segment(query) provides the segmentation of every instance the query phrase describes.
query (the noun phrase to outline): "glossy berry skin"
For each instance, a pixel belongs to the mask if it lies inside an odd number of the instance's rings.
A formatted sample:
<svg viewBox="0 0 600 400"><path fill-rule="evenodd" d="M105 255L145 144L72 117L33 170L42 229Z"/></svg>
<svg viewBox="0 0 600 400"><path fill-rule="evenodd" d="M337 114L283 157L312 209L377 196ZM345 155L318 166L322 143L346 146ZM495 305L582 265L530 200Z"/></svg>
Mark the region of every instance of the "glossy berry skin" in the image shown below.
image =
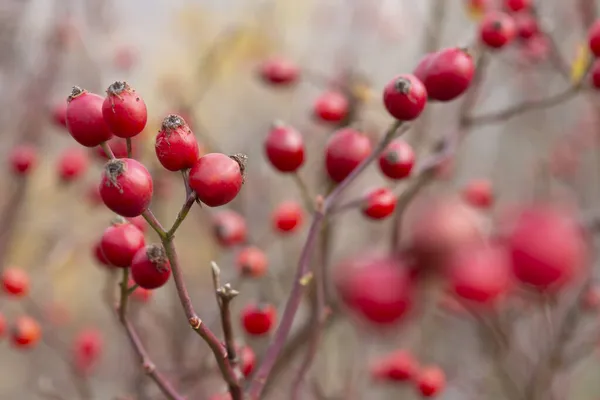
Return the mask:
<svg viewBox="0 0 600 400"><path fill-rule="evenodd" d="M294 201L286 201L279 204L272 214L273 228L279 233L285 234L294 232L302 226L304 219L304 211L301 205Z"/></svg>
<svg viewBox="0 0 600 400"><path fill-rule="evenodd" d="M74 87L72 92L68 99L66 114L67 129L73 138L80 144L86 147L95 147L110 139L113 135L105 121L102 115L102 106L104 98L96 94L91 93L78 87Z"/></svg>
<svg viewBox="0 0 600 400"><path fill-rule="evenodd" d="M517 34L520 39L526 40L530 39L539 33L539 27L537 19L533 15L526 13L521 13L514 16L515 22L516 24Z"/></svg>
<svg viewBox="0 0 600 400"><path fill-rule="evenodd" d="M594 88L599 89L600 89L600 59L597 59L593 61L593 62L590 73L591 78L591 82Z"/></svg>
<svg viewBox="0 0 600 400"><path fill-rule="evenodd" d="M299 68L292 62L286 59L279 57L274 57L264 61L261 65L259 71L261 79L266 83L275 86L289 86L297 81L300 73Z"/></svg>
<svg viewBox="0 0 600 400"><path fill-rule="evenodd" d="M596 20L589 29L588 34L588 42L589 48L595 57L600 57L600 20Z"/></svg>
<svg viewBox="0 0 600 400"><path fill-rule="evenodd" d="M148 209L152 198L153 188L153 182L150 174L144 165L134 159L124 158L107 162L104 169L99 187L100 194L104 203L110 210L124 217L135 217L140 215Z"/></svg>
<svg viewBox="0 0 600 400"><path fill-rule="evenodd" d="M74 148L67 148L62 154L58 162L58 174L61 181L66 182L70 182L75 180L83 175L87 172L89 165L89 158L88 153L79 147Z"/></svg>
<svg viewBox="0 0 600 400"><path fill-rule="evenodd" d="M99 242L93 247L93 253L92 253L96 262L102 266L108 267L111 268L113 267L107 259L102 249L101 241L97 241Z"/></svg>
<svg viewBox="0 0 600 400"><path fill-rule="evenodd" d="M156 137L155 146L156 156L163 167L170 171L178 171L191 168L200 157L200 147L195 136L183 118L175 114L171 114L164 119L160 131Z"/></svg>
<svg viewBox="0 0 600 400"><path fill-rule="evenodd" d="M252 348L248 346L244 346L238 350L238 354L240 361L240 366L244 377L249 377L254 370L257 362L256 355Z"/></svg>
<svg viewBox="0 0 600 400"><path fill-rule="evenodd" d="M31 172L34 167L36 166L38 157L36 148L30 145L19 145L12 149L9 155L9 160L12 171L17 175L26 175Z"/></svg>
<svg viewBox="0 0 600 400"><path fill-rule="evenodd" d="M316 100L314 104L314 113L315 117L322 121L330 123L339 123L346 119L348 115L350 107L349 99L341 93L333 91L329 91L320 95Z"/></svg>
<svg viewBox="0 0 600 400"><path fill-rule="evenodd" d="M305 152L304 140L301 134L293 128L280 123L275 123L269 133L264 143L265 153L272 166L277 170L284 173L297 171L304 162Z"/></svg>
<svg viewBox="0 0 600 400"><path fill-rule="evenodd" d="M13 346L24 349L34 347L39 341L42 334L41 328L38 322L34 319L28 316L20 316L15 320L11 329L11 338Z"/></svg>
<svg viewBox="0 0 600 400"><path fill-rule="evenodd" d="M504 0L504 4L507 10L514 12L517 12L529 9L531 5L532 0Z"/></svg>
<svg viewBox="0 0 600 400"><path fill-rule="evenodd" d="M488 209L492 206L494 199L494 195L492 185L490 181L486 179L473 179L466 184L462 191L462 197L466 203L476 208L483 209Z"/></svg>
<svg viewBox="0 0 600 400"><path fill-rule="evenodd" d="M377 188L368 193L363 201L362 210L363 215L374 220L380 220L389 217L394 212L397 201L396 197L390 189L386 188Z"/></svg>
<svg viewBox="0 0 600 400"><path fill-rule="evenodd" d="M11 296L18 297L22 297L28 294L30 285L29 281L29 277L27 273L23 270L18 268L11 267L4 270L1 277L3 289L5 293Z"/></svg>
<svg viewBox="0 0 600 400"><path fill-rule="evenodd" d="M127 147L126 140L118 137L114 137L106 142L116 158L127 158ZM110 159L106 154L102 148L99 146L94 149L94 153L98 159L106 161ZM137 150L137 142L134 137L132 141L132 156L135 157Z"/></svg>
<svg viewBox="0 0 600 400"><path fill-rule="evenodd" d="M471 55L464 49L456 47L452 47L443 49L437 52L426 55L421 59L414 72L415 76L423 82L430 99L445 102L453 100L463 94L469 87L472 81L475 71L475 64Z"/></svg>
<svg viewBox="0 0 600 400"><path fill-rule="evenodd" d="M67 102L63 100L55 105L52 110L52 120L55 125L60 128L66 128L67 126L66 118Z"/></svg>
<svg viewBox="0 0 600 400"><path fill-rule="evenodd" d="M257 336L261 336L269 333L275 325L276 322L277 312L276 308L272 305L268 304L250 304L243 308L241 315L241 320L244 330L248 335Z"/></svg>
<svg viewBox="0 0 600 400"><path fill-rule="evenodd" d="M73 361L77 372L83 375L88 375L96 365L103 351L104 344L101 333L95 329L87 329L79 332L73 344Z"/></svg>
<svg viewBox="0 0 600 400"><path fill-rule="evenodd" d="M380 155L378 161L381 172L388 178L395 180L400 180L409 177L415 162L415 154L413 148L408 143L401 139L396 139L392 141Z"/></svg>
<svg viewBox="0 0 600 400"><path fill-rule="evenodd" d="M212 224L215 236L220 245L224 247L230 247L244 243L246 241L247 233L247 229L246 222L243 216L232 210L223 210L214 214Z"/></svg>
<svg viewBox="0 0 600 400"><path fill-rule="evenodd" d="M428 398L437 396L439 394L443 391L446 385L446 377L444 371L438 367L434 366L425 367L421 370L416 379L415 383L422 397Z"/></svg>
<svg viewBox="0 0 600 400"><path fill-rule="evenodd" d="M145 289L155 289L163 286L168 280L171 274L171 268L170 263L162 246L156 245L150 245L138 250L133 258L131 265L131 271L133 280L141 287Z"/></svg>
<svg viewBox="0 0 600 400"><path fill-rule="evenodd" d="M101 239L101 249L106 259L111 265L124 268L130 266L134 257L138 251L144 247L145 243L145 239L143 234L137 227L121 218L117 218L104 232Z"/></svg>
<svg viewBox="0 0 600 400"><path fill-rule="evenodd" d="M388 113L398 120L403 121L411 121L419 117L426 105L428 95L425 87L421 81L413 75L409 74L397 76L393 79L385 86L383 96L383 101Z"/></svg>
<svg viewBox="0 0 600 400"><path fill-rule="evenodd" d="M394 351L381 359L377 360L375 364L371 368L371 375L374 380L397 382L405 382L411 380L418 372L419 365L414 356L408 351L402 349Z"/></svg>
<svg viewBox="0 0 600 400"><path fill-rule="evenodd" d="M365 159L369 156L372 150L372 146L368 137L353 129L349 128L344 128L334 133L327 142L325 152L325 164L326 170L331 180L337 183L342 181Z"/></svg>
<svg viewBox="0 0 600 400"><path fill-rule="evenodd" d="M587 242L582 231L575 218L567 211L554 206L543 204L538 204L521 210L513 223L513 227L506 237L515 277L522 283L540 291L552 291L563 287L582 271L586 264L588 252Z"/></svg>
<svg viewBox="0 0 600 400"><path fill-rule="evenodd" d="M146 125L147 121L147 109L144 100L126 82L118 81L110 85L106 91L107 95L102 104L102 115L109 128L115 136L123 138L130 138L135 136L142 132Z"/></svg>
<svg viewBox="0 0 600 400"><path fill-rule="evenodd" d="M241 274L248 277L257 278L262 276L266 273L268 265L268 260L266 255L260 248L253 246L248 246L240 251L236 259L236 264L240 273Z"/></svg>
<svg viewBox="0 0 600 400"><path fill-rule="evenodd" d="M238 194L242 186L244 179L243 175L244 169L244 164L246 156L241 155L229 156L219 153L209 153L200 158L191 169L189 175L189 185L197 194L201 202L211 207L215 207L224 205L232 201Z"/></svg>
<svg viewBox="0 0 600 400"><path fill-rule="evenodd" d="M480 40L488 47L492 49L499 49L510 43L515 37L517 33L517 27L513 17L505 13L497 11L493 11L486 14L480 24Z"/></svg>

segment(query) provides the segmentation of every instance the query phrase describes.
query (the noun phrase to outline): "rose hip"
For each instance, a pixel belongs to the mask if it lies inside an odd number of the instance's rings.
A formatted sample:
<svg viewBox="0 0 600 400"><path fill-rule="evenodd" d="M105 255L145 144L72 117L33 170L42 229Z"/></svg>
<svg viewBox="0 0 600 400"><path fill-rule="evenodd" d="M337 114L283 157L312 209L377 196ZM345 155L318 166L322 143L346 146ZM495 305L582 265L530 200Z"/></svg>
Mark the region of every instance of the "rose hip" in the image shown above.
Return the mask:
<svg viewBox="0 0 600 400"><path fill-rule="evenodd" d="M463 94L469 87L472 81L475 71L475 65L472 56L464 49L456 47L441 49L440 51L426 55L420 62L416 68L414 73L423 83L430 99L445 102L453 100Z"/></svg>
<svg viewBox="0 0 600 400"><path fill-rule="evenodd" d="M273 212L272 216L273 226L276 231L280 233L292 233L302 226L304 218L304 211L301 205L294 201L286 201L279 204Z"/></svg>
<svg viewBox="0 0 600 400"><path fill-rule="evenodd" d="M2 274L1 278L4 291L8 294L12 296L18 297L22 297L28 294L30 285L29 281L29 277L27 273L23 270L15 267L11 267L5 269Z"/></svg>
<svg viewBox="0 0 600 400"><path fill-rule="evenodd" d="M19 145L12 149L9 155L9 160L11 168L14 173L18 175L27 175L36 166L37 162L37 150L34 146L23 144L25 145Z"/></svg>
<svg viewBox="0 0 600 400"><path fill-rule="evenodd" d="M244 181L244 173L246 156L240 154L232 156L228 156L220 153L209 153L200 158L194 165L190 171L189 176L189 185L196 193L201 202L211 207L215 207L224 205L230 202L236 197L240 190Z"/></svg>
<svg viewBox="0 0 600 400"><path fill-rule="evenodd" d="M74 139L80 144L86 147L95 147L108 140L113 136L102 115L102 105L104 100L101 96L89 92L78 87L73 87L72 93L67 100L66 121L69 132Z"/></svg>
<svg viewBox="0 0 600 400"><path fill-rule="evenodd" d="M170 171L177 171L192 168L200 156L200 148L195 136L183 118L175 114L171 114L164 119L160 130L156 138L155 145L155 151L158 159L162 166Z"/></svg>
<svg viewBox="0 0 600 400"><path fill-rule="evenodd" d="M480 38L482 42L490 48L495 49L499 49L510 43L515 37L517 33L517 29L515 21L513 17L505 13L497 11L493 11L486 14L480 24Z"/></svg>
<svg viewBox="0 0 600 400"><path fill-rule="evenodd" d="M377 188L368 193L363 201L362 212L366 217L376 220L380 220L389 217L394 212L397 201L396 197L390 189L386 188Z"/></svg>
<svg viewBox="0 0 600 400"><path fill-rule="evenodd" d="M58 166L58 173L59 177L62 182L70 182L75 180L84 174L87 170L89 166L89 158L88 153L79 147L74 148L69 148L64 151L59 159Z"/></svg>
<svg viewBox="0 0 600 400"><path fill-rule="evenodd" d="M107 95L102 104L102 115L107 125L114 135L123 138L130 138L135 136L142 132L146 125L147 121L147 109L144 101L129 84L122 81L117 81L110 85L106 91Z"/></svg>
<svg viewBox="0 0 600 400"><path fill-rule="evenodd" d="M332 181L338 183L342 181L365 159L370 155L372 148L369 138L361 133L351 128L344 128L334 133L327 142L325 152L325 164L327 172Z"/></svg>
<svg viewBox="0 0 600 400"><path fill-rule="evenodd" d="M314 104L314 115L321 121L332 123L338 123L346 119L350 110L350 103L346 96L338 92L333 91L329 91L320 95L316 100Z"/></svg>
<svg viewBox="0 0 600 400"><path fill-rule="evenodd" d="M15 320L11 330L11 338L14 346L20 348L30 348L36 345L40 339L42 334L40 325L36 320L28 316L20 316Z"/></svg>
<svg viewBox="0 0 600 400"><path fill-rule="evenodd" d="M138 251L144 247L145 243L144 235L137 227L120 217L114 220L112 225L107 228L104 232L101 239L101 249L107 261L113 266L125 268L130 266L134 256Z"/></svg>
<svg viewBox="0 0 600 400"><path fill-rule="evenodd" d="M400 75L391 80L385 87L383 95L383 101L387 110L395 119L403 121L411 121L419 117L425 107L427 100L427 92L425 87L421 81L413 75L407 74Z"/></svg>
<svg viewBox="0 0 600 400"><path fill-rule="evenodd" d="M250 304L243 308L241 315L242 325L247 334L255 336L261 336L269 333L276 323L277 310L273 305L267 304Z"/></svg>
<svg viewBox="0 0 600 400"><path fill-rule="evenodd" d="M304 141L301 134L291 127L287 126L280 122L275 122L265 141L265 152L268 159L275 169L281 172L295 172L304 163Z"/></svg>
<svg viewBox="0 0 600 400"><path fill-rule="evenodd" d="M137 161L129 158L110 160L105 166L100 184L99 189L103 202L109 209L118 214L125 217L135 217L140 215L148 209L152 197L153 189L153 182L149 172L144 165Z"/></svg>
<svg viewBox="0 0 600 400"><path fill-rule="evenodd" d="M297 81L300 73L299 68L292 61L279 57L272 57L263 62L260 67L260 76L265 83L275 86L289 86Z"/></svg>
<svg viewBox="0 0 600 400"><path fill-rule="evenodd" d="M398 180L409 177L415 162L415 155L413 149L408 143L401 139L394 139L379 156L379 166L382 173L387 177L391 179Z"/></svg>
<svg viewBox="0 0 600 400"><path fill-rule="evenodd" d="M164 285L168 280L171 274L171 267L165 251L163 247L159 245L150 245L143 248L139 249L133 258L131 265L131 271L133 280L141 287L145 289L155 289Z"/></svg>
<svg viewBox="0 0 600 400"><path fill-rule="evenodd" d="M231 247L246 242L247 231L246 222L243 216L232 210L223 210L216 213L213 217L213 229L216 237L220 245L224 247Z"/></svg>
<svg viewBox="0 0 600 400"><path fill-rule="evenodd" d="M237 257L236 262L239 272L243 275L248 277L257 278L262 276L266 273L268 265L268 260L265 253L262 250L255 246L248 246L240 251Z"/></svg>

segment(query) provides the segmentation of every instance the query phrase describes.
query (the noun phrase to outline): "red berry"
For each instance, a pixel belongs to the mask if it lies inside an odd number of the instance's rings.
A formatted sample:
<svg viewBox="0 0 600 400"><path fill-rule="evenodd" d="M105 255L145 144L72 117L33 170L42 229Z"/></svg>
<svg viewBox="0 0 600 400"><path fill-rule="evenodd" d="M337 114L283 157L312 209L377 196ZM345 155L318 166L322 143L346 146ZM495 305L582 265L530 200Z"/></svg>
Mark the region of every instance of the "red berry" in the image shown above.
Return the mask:
<svg viewBox="0 0 600 400"><path fill-rule="evenodd" d="M113 64L116 69L123 71L128 71L134 66L138 59L138 56L134 47L125 45L122 45L115 51L113 59Z"/></svg>
<svg viewBox="0 0 600 400"><path fill-rule="evenodd" d="M256 365L256 355L252 348L248 346L243 346L238 352L240 362L241 370L245 378L251 375Z"/></svg>
<svg viewBox="0 0 600 400"><path fill-rule="evenodd" d="M493 49L499 49L510 43L515 37L517 32L516 23L512 16L502 12L497 11L493 11L486 14L480 24L480 39L484 44Z"/></svg>
<svg viewBox="0 0 600 400"><path fill-rule="evenodd" d="M142 132L146 125L147 121L147 109L144 100L126 82L118 81L110 85L106 91L107 97L103 100L102 109L102 115L106 123L115 136L123 138L130 138L135 136Z"/></svg>
<svg viewBox="0 0 600 400"><path fill-rule="evenodd" d="M546 290L557 289L563 286L582 270L585 265L587 257L587 244L582 231L575 218L563 210L553 206L539 204L523 209L518 215L511 230L508 235L508 243L511 255L514 274L518 280L539 290Z"/></svg>
<svg viewBox="0 0 600 400"><path fill-rule="evenodd" d="M291 127L276 122L265 140L265 150L267 157L275 169L281 172L294 172L304 163L304 141L301 134Z"/></svg>
<svg viewBox="0 0 600 400"><path fill-rule="evenodd" d="M505 249L498 246L484 245L478 245L464 247L450 257L447 266L449 282L455 294L463 299L482 304L489 304L495 302L510 289L512 275L509 257Z"/></svg>
<svg viewBox="0 0 600 400"><path fill-rule="evenodd" d="M378 188L369 192L363 201L362 210L363 215L372 219L379 220L390 216L394 212L397 201L396 197L390 189L386 188Z"/></svg>
<svg viewBox="0 0 600 400"><path fill-rule="evenodd" d="M96 94L90 93L85 90L74 86L71 95L69 96L66 114L67 127L72 137L80 144L86 147L95 147L108 140L113 136L102 115L102 106L104 99L100 96Z"/></svg>
<svg viewBox="0 0 600 400"><path fill-rule="evenodd" d="M341 93L333 91L329 91L320 95L316 100L314 104L314 115L319 119L326 122L337 123L341 122L348 116L350 105L349 100Z"/></svg>
<svg viewBox="0 0 600 400"><path fill-rule="evenodd" d="M596 89L600 89L600 59L596 59L595 61L594 59L591 69L591 76L592 84Z"/></svg>
<svg viewBox="0 0 600 400"><path fill-rule="evenodd" d="M15 321L11 329L11 337L13 345L20 348L30 348L37 344L41 336L41 328L36 320L28 316L20 316Z"/></svg>
<svg viewBox="0 0 600 400"><path fill-rule="evenodd" d="M104 254L103 249L102 251L101 241L100 241L94 246L93 250L93 254L94 258L100 265L105 266L110 268L112 266Z"/></svg>
<svg viewBox="0 0 600 400"><path fill-rule="evenodd" d="M63 100L59 102L53 107L52 112L52 120L56 126L62 128L66 128L67 126L66 118L67 102Z"/></svg>
<svg viewBox="0 0 600 400"><path fill-rule="evenodd" d="M588 41L589 47L591 51L595 57L600 57L600 20L596 20L589 29L588 34Z"/></svg>
<svg viewBox="0 0 600 400"><path fill-rule="evenodd" d="M474 207L484 209L491 207L494 199L493 189L490 181L486 179L475 179L470 181L469 181L462 191L462 196L466 203L467 203Z"/></svg>
<svg viewBox="0 0 600 400"><path fill-rule="evenodd" d="M5 335L7 323L4 315L0 313L0 338L1 338Z"/></svg>
<svg viewBox="0 0 600 400"><path fill-rule="evenodd" d="M153 191L153 182L150 174L144 165L137 161L129 158L108 161L105 166L99 188L102 199L105 204L109 209L118 214L125 217L135 217L140 215L149 208Z"/></svg>
<svg viewBox="0 0 600 400"><path fill-rule="evenodd" d="M232 201L238 194L242 186L244 179L244 172L246 156L239 154L233 156L229 156L219 153L209 153L198 159L191 169L189 175L189 185L196 193L201 202L211 207L215 207L224 205Z"/></svg>
<svg viewBox="0 0 600 400"><path fill-rule="evenodd" d="M246 240L247 233L246 222L243 216L232 210L223 210L216 213L213 217L213 229L216 237L220 245L224 247L229 247L244 243Z"/></svg>
<svg viewBox="0 0 600 400"><path fill-rule="evenodd" d="M89 166L89 160L88 153L79 147L74 148L69 148L64 151L59 159L58 168L59 178L64 182L69 182L78 178L86 172Z"/></svg>
<svg viewBox="0 0 600 400"><path fill-rule="evenodd" d="M381 172L387 177L396 180L407 178L410 174L413 168L415 161L415 154L412 148L408 143L401 139L394 139L379 156L379 164Z"/></svg>
<svg viewBox="0 0 600 400"><path fill-rule="evenodd" d="M514 12L518 12L524 10L529 9L531 5L531 0L505 0L504 3L505 7L510 11Z"/></svg>
<svg viewBox="0 0 600 400"><path fill-rule="evenodd" d="M37 162L37 150L35 147L28 145L19 145L10 151L9 159L11 167L14 173L18 175L25 175L29 173L36 166Z"/></svg>
<svg viewBox="0 0 600 400"><path fill-rule="evenodd" d="M138 217L126 218L127 221L135 226L143 233L145 233L147 229L147 223L143 216L136 216Z"/></svg>
<svg viewBox="0 0 600 400"><path fill-rule="evenodd" d="M300 71L298 67L291 61L280 57L273 57L263 62L260 67L260 75L263 81L266 83L278 86L286 86L295 83L298 79Z"/></svg>
<svg viewBox="0 0 600 400"><path fill-rule="evenodd" d="M80 332L75 339L73 346L73 353L74 363L78 373L86 375L89 374L96 365L103 350L103 340L99 331L95 329L87 329Z"/></svg>
<svg viewBox="0 0 600 400"><path fill-rule="evenodd" d="M304 218L304 211L301 205L294 201L286 201L279 204L272 214L273 228L280 233L290 233L295 231L302 226Z"/></svg>
<svg viewBox="0 0 600 400"><path fill-rule="evenodd" d="M133 258L131 265L131 271L133 280L141 287L145 289L155 289L161 287L167 282L171 274L171 266L164 249L158 245L150 245L143 248L139 249Z"/></svg>
<svg viewBox="0 0 600 400"><path fill-rule="evenodd" d="M116 158L128 158L126 139L121 138L117 137L114 137L106 142ZM95 153L100 160L108 160L111 159L107 156L102 147L99 146L94 149ZM136 155L137 146L137 142L134 137L131 141L132 145L132 158Z"/></svg>
<svg viewBox="0 0 600 400"><path fill-rule="evenodd" d="M404 382L412 379L418 371L418 362L411 353L405 350L397 350L377 361L371 368L371 375L373 379L380 380L398 382Z"/></svg>
<svg viewBox="0 0 600 400"><path fill-rule="evenodd" d="M462 94L469 88L475 72L475 65L472 56L464 49L453 47L440 50L435 53L429 54L422 58L415 70L414 75L423 82L430 99L444 102L453 100Z"/></svg>
<svg viewBox="0 0 600 400"><path fill-rule="evenodd" d="M107 228L104 232L101 239L101 246L102 252L109 263L117 267L130 267L135 254L144 247L145 243L144 235L137 227L120 217L114 220L112 225Z"/></svg>
<svg viewBox="0 0 600 400"><path fill-rule="evenodd" d="M28 294L30 285L29 280L29 276L24 270L12 267L4 270L1 278L4 291L8 294L17 297L22 297Z"/></svg>
<svg viewBox="0 0 600 400"><path fill-rule="evenodd" d="M438 367L434 366L429 367L424 367L421 371L416 379L416 385L419 391L423 397L433 397L437 395L444 390L446 383L446 379L444 371Z"/></svg>
<svg viewBox="0 0 600 400"><path fill-rule="evenodd" d="M276 323L277 310L273 305L267 304L262 304L258 305L254 304L250 304L243 308L241 315L242 325L247 334L255 336L260 336L269 333Z"/></svg>
<svg viewBox="0 0 600 400"><path fill-rule="evenodd" d="M237 258L237 266L241 274L251 277L256 278L263 276L266 272L268 265L268 260L264 252L256 246L249 246L239 251Z"/></svg>
<svg viewBox="0 0 600 400"><path fill-rule="evenodd" d="M522 39L527 40L533 37L539 33L539 29L538 22L535 16L527 13L519 13L514 16L517 32L518 36Z"/></svg>
<svg viewBox="0 0 600 400"><path fill-rule="evenodd" d="M337 183L342 181L364 160L371 154L372 148L371 143L368 137L351 128L344 128L334 133L327 142L325 152L325 166L330 179Z"/></svg>
<svg viewBox="0 0 600 400"><path fill-rule="evenodd" d="M200 157L200 148L195 136L183 118L172 113L163 120L161 128L156 138L155 147L155 151L158 159L162 166L170 171L178 171L191 168Z"/></svg>
<svg viewBox="0 0 600 400"><path fill-rule="evenodd" d="M402 121L411 121L419 117L425 107L427 100L427 92L425 87L421 81L413 75L407 74L397 76L386 85L383 95L383 102L388 112L395 118Z"/></svg>

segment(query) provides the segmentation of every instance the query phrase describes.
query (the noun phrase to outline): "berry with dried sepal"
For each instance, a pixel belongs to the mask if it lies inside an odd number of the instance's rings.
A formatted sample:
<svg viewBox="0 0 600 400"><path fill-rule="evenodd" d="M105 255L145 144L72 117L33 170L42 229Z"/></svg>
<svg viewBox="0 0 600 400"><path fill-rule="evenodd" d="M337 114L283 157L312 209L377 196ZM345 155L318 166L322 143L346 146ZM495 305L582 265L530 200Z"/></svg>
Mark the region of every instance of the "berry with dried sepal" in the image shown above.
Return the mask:
<svg viewBox="0 0 600 400"><path fill-rule="evenodd" d="M196 193L201 202L211 207L215 207L224 205L230 202L236 197L240 190L244 181L244 173L247 156L240 154L229 156L219 153L209 153L198 159L190 171L189 176L189 185Z"/></svg>
<svg viewBox="0 0 600 400"><path fill-rule="evenodd" d="M401 139L394 139L379 156L379 166L382 173L390 179L399 180L409 177L415 162L415 154L413 148L408 143Z"/></svg>
<svg viewBox="0 0 600 400"><path fill-rule="evenodd" d="M135 217L140 215L148 209L152 198L153 188L153 182L150 174L144 165L137 161L129 158L111 160L106 163L102 176L99 188L100 194L104 203L109 209L118 214L125 217Z"/></svg>
<svg viewBox="0 0 600 400"><path fill-rule="evenodd" d="M383 102L388 112L395 118L402 121L411 121L419 117L426 105L428 95L425 87L421 81L413 75L407 74L400 75L391 80L385 87L383 95Z"/></svg>
<svg viewBox="0 0 600 400"><path fill-rule="evenodd" d="M138 228L121 217L116 217L113 222L104 232L101 239L101 249L107 261L112 265L118 267L125 268L130 266L134 257L138 251L144 247L145 243L144 234Z"/></svg>
<svg viewBox="0 0 600 400"><path fill-rule="evenodd" d="M133 280L141 287L145 289L155 289L164 285L168 280L171 274L171 267L163 246L153 244L140 249L133 258L131 265L131 271Z"/></svg>
<svg viewBox="0 0 600 400"><path fill-rule="evenodd" d="M164 119L160 130L156 138L155 145L156 156L163 167L170 171L177 171L192 168L200 156L201 152L200 147L194 134L183 118L179 115L171 114Z"/></svg>
<svg viewBox="0 0 600 400"><path fill-rule="evenodd" d="M107 95L102 104L102 115L107 125L114 135L123 138L130 138L135 136L142 132L146 125L147 121L147 108L144 101L128 83L121 81L117 81L110 85L106 91Z"/></svg>
<svg viewBox="0 0 600 400"><path fill-rule="evenodd" d="M113 135L105 121L102 115L102 106L104 98L96 94L87 91L78 87L73 87L72 93L67 100L66 121L68 130L72 137L80 144L86 147L95 147L110 139Z"/></svg>
<svg viewBox="0 0 600 400"><path fill-rule="evenodd" d="M257 278L262 276L266 273L268 265L268 260L266 254L262 250L255 246L248 246L240 251L237 257L236 262L238 268L241 274L248 277Z"/></svg>

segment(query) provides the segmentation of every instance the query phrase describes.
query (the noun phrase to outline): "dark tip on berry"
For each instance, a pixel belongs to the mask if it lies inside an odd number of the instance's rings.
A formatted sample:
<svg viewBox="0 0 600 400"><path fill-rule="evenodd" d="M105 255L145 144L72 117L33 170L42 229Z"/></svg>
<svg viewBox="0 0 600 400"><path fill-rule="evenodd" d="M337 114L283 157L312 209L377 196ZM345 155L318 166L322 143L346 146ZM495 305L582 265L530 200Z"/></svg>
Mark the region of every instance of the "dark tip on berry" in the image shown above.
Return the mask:
<svg viewBox="0 0 600 400"><path fill-rule="evenodd" d="M400 78L397 78L394 84L396 91L405 95L406 95L410 92L411 86L411 82L407 79L403 77L398 77Z"/></svg>
<svg viewBox="0 0 600 400"><path fill-rule="evenodd" d="M163 131L169 132L171 131L179 128L186 125L186 121L180 116L175 114L171 114L166 117L163 120L161 127Z"/></svg>
<svg viewBox="0 0 600 400"><path fill-rule="evenodd" d="M115 216L111 221L111 225L115 226L124 224L129 223L126 219L121 216Z"/></svg>
<svg viewBox="0 0 600 400"><path fill-rule="evenodd" d="M230 158L237 162L240 168L240 170L242 177L242 183L244 183L245 177L245 173L248 156L244 154L240 153L236 153L236 154L230 156Z"/></svg>
<svg viewBox="0 0 600 400"><path fill-rule="evenodd" d="M395 151L390 151L385 154L385 160L389 162L394 164L400 162L400 158L399 154Z"/></svg>
<svg viewBox="0 0 600 400"><path fill-rule="evenodd" d="M163 272L167 270L167 266L168 260L166 253L164 249L161 245L155 244L151 244L146 247L146 254L150 262L155 265L158 271Z"/></svg>
<svg viewBox="0 0 600 400"><path fill-rule="evenodd" d="M106 91L108 95L112 95L116 96L120 94L125 91L132 91L131 87L124 81L116 81L108 87L107 91Z"/></svg>
<svg viewBox="0 0 600 400"><path fill-rule="evenodd" d="M67 97L67 102L69 102L78 97L86 92L86 90L81 88L82 87L74 86L73 85L71 94Z"/></svg>
<svg viewBox="0 0 600 400"><path fill-rule="evenodd" d="M503 25L501 21L499 20L494 20L491 25L492 29L496 31L500 31L502 29Z"/></svg>
<svg viewBox="0 0 600 400"><path fill-rule="evenodd" d="M112 185L116 187L120 187L119 186L117 179L121 174L125 172L126 168L125 162L120 159L112 159L106 163L105 168L105 172L108 178L107 185Z"/></svg>

